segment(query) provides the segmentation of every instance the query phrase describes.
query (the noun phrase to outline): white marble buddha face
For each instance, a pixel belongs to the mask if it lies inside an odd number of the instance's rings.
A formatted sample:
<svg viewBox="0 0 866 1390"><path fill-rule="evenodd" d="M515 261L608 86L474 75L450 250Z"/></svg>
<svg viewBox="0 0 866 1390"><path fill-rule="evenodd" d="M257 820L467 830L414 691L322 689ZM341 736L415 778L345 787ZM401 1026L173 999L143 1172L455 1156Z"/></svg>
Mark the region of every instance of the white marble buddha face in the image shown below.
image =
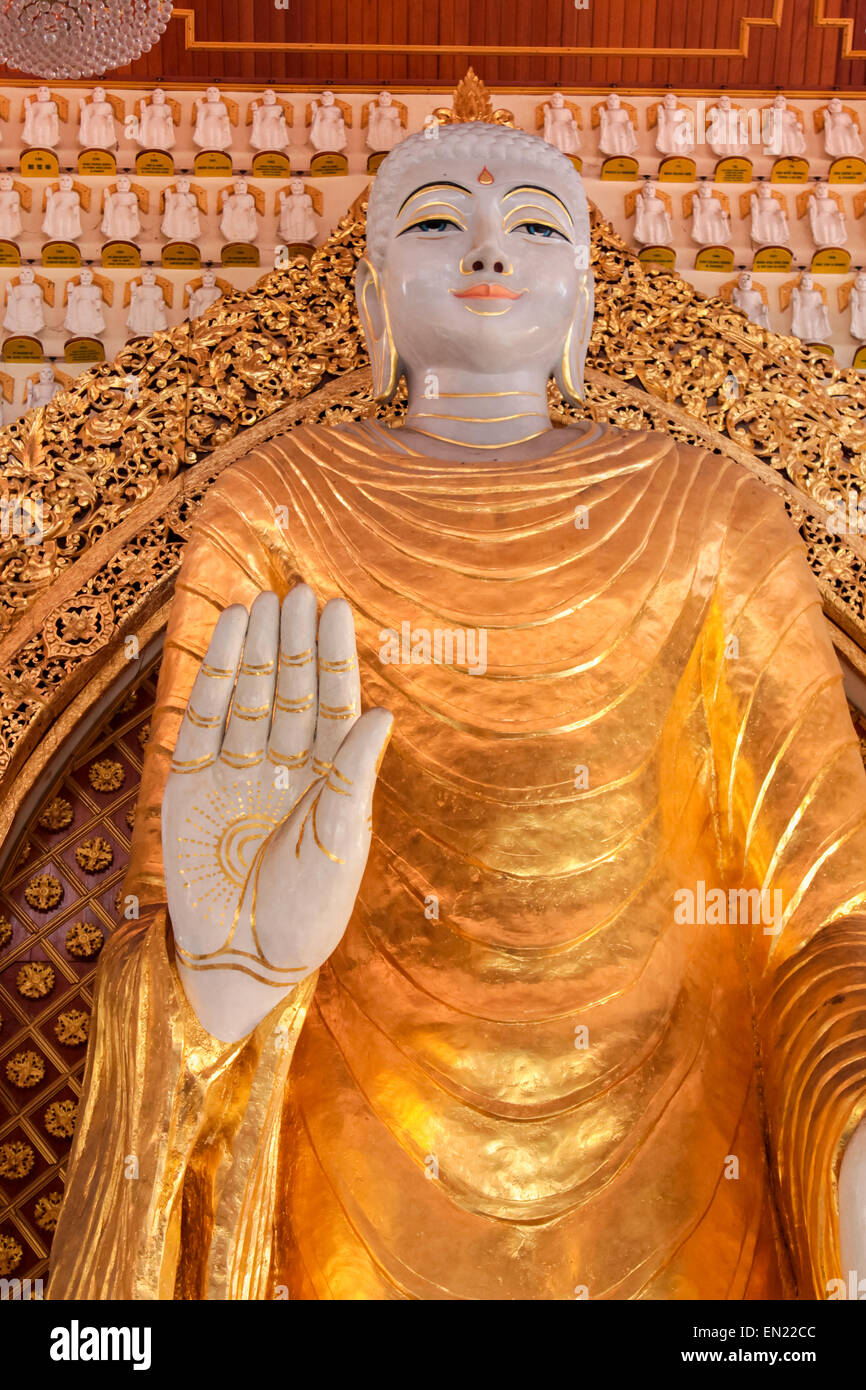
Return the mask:
<svg viewBox="0 0 866 1390"><path fill-rule="evenodd" d="M764 183L758 185L757 193L759 198L766 200L772 198L772 191L769 185Z"/></svg>
<svg viewBox="0 0 866 1390"><path fill-rule="evenodd" d="M220 101L220 93L218 87L211 86L206 91L206 98L208 102L215 103Z"/></svg>
<svg viewBox="0 0 866 1390"><path fill-rule="evenodd" d="M92 284L93 278L92 271L88 268L83 268L80 274L80 284L84 286L88 286Z"/></svg>
<svg viewBox="0 0 866 1390"><path fill-rule="evenodd" d="M866 270L860 270L855 277L855 284L858 290L863 291L866 287Z"/></svg>
<svg viewBox="0 0 866 1390"><path fill-rule="evenodd" d="M59 189L63 192L68 192L72 190L73 184L72 176L67 174L62 174L59 178Z"/></svg>
<svg viewBox="0 0 866 1390"><path fill-rule="evenodd" d="M713 195L713 191L710 185L706 183L699 184L698 194L701 199L710 199Z"/></svg>
<svg viewBox="0 0 866 1390"><path fill-rule="evenodd" d="M40 368L38 376L40 384L46 384L53 383L55 380L53 368L48 366Z"/></svg>
<svg viewBox="0 0 866 1390"><path fill-rule="evenodd" d="M161 89L155 89L152 94L152 103L155 105L161 105L165 103L166 99L164 91Z"/></svg>
<svg viewBox="0 0 866 1390"><path fill-rule="evenodd" d="M295 178L290 181L290 190L292 195L297 196L301 195L304 191L303 180Z"/></svg>
<svg viewBox="0 0 866 1390"><path fill-rule="evenodd" d="M176 190L180 193L188 193L190 188L190 183L188 178L178 178L176 186Z"/></svg>
<svg viewBox="0 0 866 1390"><path fill-rule="evenodd" d="M730 109L731 103L729 95L726 92L720 95L718 103L721 109L726 111Z"/></svg>
<svg viewBox="0 0 866 1390"><path fill-rule="evenodd" d="M841 100L837 97L833 97L828 104L828 110L834 115L838 115L842 109L842 105Z"/></svg>
<svg viewBox="0 0 866 1390"><path fill-rule="evenodd" d="M607 99L607 105L612 110L619 110L621 103L621 99L617 93L611 93Z"/></svg>
<svg viewBox="0 0 866 1390"><path fill-rule="evenodd" d="M656 185L651 182L647 182L643 191L645 197L651 199L656 197L657 191Z"/></svg>
<svg viewBox="0 0 866 1390"><path fill-rule="evenodd" d="M773 108L780 110L786 110L786 98L780 94L773 100Z"/></svg>
<svg viewBox="0 0 866 1390"><path fill-rule="evenodd" d="M813 278L810 272L805 271L801 274L800 283L800 287L803 289L809 290L813 288Z"/></svg>
<svg viewBox="0 0 866 1390"><path fill-rule="evenodd" d="M666 93L663 99L663 104L668 111L674 111L677 107L677 96L671 93Z"/></svg>
<svg viewBox="0 0 866 1390"><path fill-rule="evenodd" d="M50 99L50 91L48 87L44 86L40 86L37 90L36 97L39 102L48 102Z"/></svg>
<svg viewBox="0 0 866 1390"><path fill-rule="evenodd" d="M738 281L739 288L746 290L750 290L752 287L753 278L751 272L745 271L740 274Z"/></svg>
<svg viewBox="0 0 866 1390"><path fill-rule="evenodd" d="M105 89L101 87L97 87L93 89L92 98L95 103L101 103L105 101Z"/></svg>
<svg viewBox="0 0 866 1390"><path fill-rule="evenodd" d="M398 159L381 216L378 211L370 255L381 261L376 277L367 259L361 263L355 287L368 340L379 332L385 311L398 357L411 376L445 368L505 375L518 369L552 371L560 364L568 335L585 346L592 325L592 277L588 267L588 226L580 179L565 159L538 138L481 125L481 138L470 131L469 139L453 138L446 128L434 142L410 136L412 153L423 150L423 157Z"/></svg>
<svg viewBox="0 0 866 1390"><path fill-rule="evenodd" d="M269 106L276 104L276 97L275 92L271 89L267 89L263 95L263 104Z"/></svg>
<svg viewBox="0 0 866 1390"><path fill-rule="evenodd" d="M142 272L142 284L146 286L153 286L156 282L155 272L151 269L144 269Z"/></svg>
<svg viewBox="0 0 866 1390"><path fill-rule="evenodd" d="M119 175L117 179L117 188L119 192L126 193L130 191L131 186L131 182L128 176L124 175Z"/></svg>
<svg viewBox="0 0 866 1390"><path fill-rule="evenodd" d="M828 185L822 183L816 184L815 191L817 198L824 200L829 199L830 191Z"/></svg>
<svg viewBox="0 0 866 1390"><path fill-rule="evenodd" d="M243 179L235 179L233 182L233 192L238 195L244 195L247 191L247 182Z"/></svg>
<svg viewBox="0 0 866 1390"><path fill-rule="evenodd" d="M390 107L392 103L392 96L390 92L386 91L382 91L379 95L378 100L378 104L382 107Z"/></svg>
<svg viewBox="0 0 866 1390"><path fill-rule="evenodd" d="M329 90L327 90L322 93L322 104L326 106L332 106L335 102L334 94Z"/></svg>
<svg viewBox="0 0 866 1390"><path fill-rule="evenodd" d="M13 187L13 179L11 175L7 174L2 174L0 177L0 191L5 192L12 191Z"/></svg>
<svg viewBox="0 0 866 1390"><path fill-rule="evenodd" d="M564 98L561 92L556 91L552 95L550 101L551 106L557 109L563 108L564 102Z"/></svg>
<svg viewBox="0 0 866 1390"><path fill-rule="evenodd" d="M203 272L202 279L202 285L206 288L210 288L214 286L215 282L215 277L214 272L207 270Z"/></svg>
<svg viewBox="0 0 866 1390"><path fill-rule="evenodd" d="M31 267L25 267L21 269L20 280L21 283L27 285L34 283L35 273Z"/></svg>

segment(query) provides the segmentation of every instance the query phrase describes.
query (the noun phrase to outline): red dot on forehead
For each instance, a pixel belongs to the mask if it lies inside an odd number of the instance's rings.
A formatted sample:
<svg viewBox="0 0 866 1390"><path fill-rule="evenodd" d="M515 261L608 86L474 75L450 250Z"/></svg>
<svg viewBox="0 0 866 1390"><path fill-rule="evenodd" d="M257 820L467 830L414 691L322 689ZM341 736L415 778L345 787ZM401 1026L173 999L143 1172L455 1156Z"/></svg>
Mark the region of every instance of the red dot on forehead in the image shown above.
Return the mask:
<svg viewBox="0 0 866 1390"><path fill-rule="evenodd" d="M477 181L482 184L488 185L494 183L494 177L485 166L480 173Z"/></svg>

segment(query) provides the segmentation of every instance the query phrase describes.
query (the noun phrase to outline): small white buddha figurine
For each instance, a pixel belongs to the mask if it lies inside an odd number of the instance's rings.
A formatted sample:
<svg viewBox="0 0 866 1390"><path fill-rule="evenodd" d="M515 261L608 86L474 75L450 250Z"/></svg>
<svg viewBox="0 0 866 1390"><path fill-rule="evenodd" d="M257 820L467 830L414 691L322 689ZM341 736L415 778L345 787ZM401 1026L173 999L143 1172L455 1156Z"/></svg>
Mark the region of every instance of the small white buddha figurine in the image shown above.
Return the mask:
<svg viewBox="0 0 866 1390"><path fill-rule="evenodd" d="M729 242L731 235L730 219L728 214L720 200L714 193L712 186L706 182L702 182L693 198L691 207L692 221L691 235L693 240L700 245L723 245Z"/></svg>
<svg viewBox="0 0 866 1390"><path fill-rule="evenodd" d="M741 113L732 103L728 93L721 93L716 104L708 109L708 123L706 138L712 152L719 158L746 156L748 152L748 145L744 137L747 133L741 118Z"/></svg>
<svg viewBox="0 0 866 1390"><path fill-rule="evenodd" d="M860 155L864 149L859 126L854 118L843 107L841 100L837 97L832 97L824 111L824 142L826 155L831 158Z"/></svg>
<svg viewBox="0 0 866 1390"><path fill-rule="evenodd" d="M17 284L10 284L7 290L6 305L3 327L13 333L38 334L45 326L44 299L42 287L36 280L35 273L31 267L26 266L21 269Z"/></svg>
<svg viewBox="0 0 866 1390"><path fill-rule="evenodd" d="M604 156L623 156L633 154L638 145L636 132L628 112L622 106L618 93L611 93L599 108L600 126L599 149Z"/></svg>
<svg viewBox="0 0 866 1390"><path fill-rule="evenodd" d="M167 328L166 305L162 287L156 282L156 272L147 268L142 271L140 283L133 283L130 289L130 305L126 324L133 336L149 335Z"/></svg>
<svg viewBox="0 0 866 1390"><path fill-rule="evenodd" d="M634 234L637 241L645 245L666 246L672 244L673 240L671 217L663 200L658 194L656 183L648 182L637 194L635 209L635 223Z"/></svg>
<svg viewBox="0 0 866 1390"><path fill-rule="evenodd" d="M60 136L60 125L57 103L52 99L49 87L41 86L36 91L35 99L26 102L22 138L24 146L52 148L58 143Z"/></svg>
<svg viewBox="0 0 866 1390"><path fill-rule="evenodd" d="M15 189L12 174L0 174L0 237L14 239L22 233L21 200L19 192Z"/></svg>
<svg viewBox="0 0 866 1390"><path fill-rule="evenodd" d="M93 89L92 100L82 99L79 103L79 117L78 140L79 145L86 148L100 148L109 149L117 144L117 131L114 111L112 105L106 98L105 89L100 86Z"/></svg>
<svg viewBox="0 0 866 1390"><path fill-rule="evenodd" d="M254 243L257 239L259 226L255 199L248 189L248 185L245 179L240 178L233 181L232 190L224 199L220 221L220 233L228 241Z"/></svg>
<svg viewBox="0 0 866 1390"><path fill-rule="evenodd" d="M581 145L580 135L577 121L571 110L567 107L562 92L556 90L551 96L549 101L544 103L543 112L544 116L543 137L547 142L568 155L577 154Z"/></svg>
<svg viewBox="0 0 866 1390"><path fill-rule="evenodd" d="M216 278L213 270L204 270L201 279L201 284L194 288L190 283L186 287L189 303L188 319L193 320L202 314L222 296L222 290L216 283Z"/></svg>
<svg viewBox="0 0 866 1390"><path fill-rule="evenodd" d="M377 152L392 150L404 137L400 109L394 105L391 93L383 89L374 101L369 104L368 121L367 145L370 150Z"/></svg>
<svg viewBox="0 0 866 1390"><path fill-rule="evenodd" d="M866 270L861 269L856 276L849 295L850 323L850 332L852 337L861 342L866 341Z"/></svg>
<svg viewBox="0 0 866 1390"><path fill-rule="evenodd" d="M688 155L694 148L694 118L691 111L679 105L675 94L667 92L658 108L657 119L656 147L663 156Z"/></svg>
<svg viewBox="0 0 866 1390"><path fill-rule="evenodd" d="M847 228L844 213L837 204L827 183L819 182L808 200L809 217L812 237L816 247L844 246L848 238Z"/></svg>
<svg viewBox="0 0 866 1390"><path fill-rule="evenodd" d="M780 93L774 100L770 109L764 112L763 133L768 153L777 156L798 156L805 153L806 145L802 124L795 112L788 110L786 98Z"/></svg>
<svg viewBox="0 0 866 1390"><path fill-rule="evenodd" d="M301 179L295 178L290 181L288 194L281 190L279 194L279 214L278 233L285 243L313 243L317 230L312 200Z"/></svg>
<svg viewBox="0 0 866 1390"><path fill-rule="evenodd" d="M784 208L775 197L773 191L768 183L762 182L750 197L751 217L750 237L755 245L778 245L787 246L789 242L789 230L787 214Z"/></svg>
<svg viewBox="0 0 866 1390"><path fill-rule="evenodd" d="M174 186L165 190L164 199L164 213L161 224L162 235L171 240L190 241L195 242L201 236L201 224L197 199L195 193L191 191L189 178L180 177Z"/></svg>
<svg viewBox="0 0 866 1390"><path fill-rule="evenodd" d="M25 392L25 403L28 410L37 408L47 405L63 388L60 382L56 380L53 368L49 365L40 367L37 380L28 381Z"/></svg>
<svg viewBox="0 0 866 1390"><path fill-rule="evenodd" d="M231 125L229 111L217 87L212 86L207 89L205 96L196 100L196 122L193 134L193 141L199 148L224 151L229 150L232 144Z"/></svg>
<svg viewBox="0 0 866 1390"><path fill-rule="evenodd" d="M794 335L805 341L824 341L831 336L828 310L820 290L814 284L812 274L805 270L801 275L799 284L792 289L792 319L791 330Z"/></svg>
<svg viewBox="0 0 866 1390"><path fill-rule="evenodd" d="M138 197L131 187L131 181L127 175L118 175L115 191L107 189L105 194L104 211L101 227L104 236L130 240L139 236L141 231Z"/></svg>
<svg viewBox="0 0 866 1390"><path fill-rule="evenodd" d="M344 150L347 144L346 126L342 112L332 91L326 89L320 99L314 99L312 103L312 117L309 136L310 143L318 151L329 151L340 152Z"/></svg>
<svg viewBox="0 0 866 1390"><path fill-rule="evenodd" d="M65 240L75 240L82 235L81 214L81 200L78 192L73 185L73 177L68 174L61 174L59 178L59 188L55 190L50 187L46 190L46 206L42 224L42 232L50 238Z"/></svg>
<svg viewBox="0 0 866 1390"><path fill-rule="evenodd" d="M251 147L256 150L268 150L285 151L290 143L288 122L282 105L278 101L275 93L271 88L263 92L262 100L252 102L252 130L250 140Z"/></svg>
<svg viewBox="0 0 866 1390"><path fill-rule="evenodd" d="M732 289L731 296L732 303L746 314L751 321L763 328L769 330L770 328L768 307L763 296L755 286L752 273L748 271L744 271L739 274L737 285Z"/></svg>
<svg viewBox="0 0 866 1390"><path fill-rule="evenodd" d="M149 101L145 100L141 105L136 139L138 144L144 148L168 151L172 149L177 141L172 107L167 102L165 92L157 87L152 93Z"/></svg>
<svg viewBox="0 0 866 1390"><path fill-rule="evenodd" d="M101 334L105 329L105 322L103 310L103 296L101 287L94 283L92 270L88 267L83 267L77 281L70 282L67 287L67 308L64 323L65 330L72 334L89 336Z"/></svg>

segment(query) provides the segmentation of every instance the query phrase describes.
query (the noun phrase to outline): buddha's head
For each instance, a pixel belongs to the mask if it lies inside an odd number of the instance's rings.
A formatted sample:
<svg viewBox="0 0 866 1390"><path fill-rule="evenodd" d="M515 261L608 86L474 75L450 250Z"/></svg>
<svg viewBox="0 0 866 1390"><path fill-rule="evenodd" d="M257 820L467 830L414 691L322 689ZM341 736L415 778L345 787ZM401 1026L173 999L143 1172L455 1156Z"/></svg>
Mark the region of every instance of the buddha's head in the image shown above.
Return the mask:
<svg viewBox="0 0 866 1390"><path fill-rule="evenodd" d="M245 179L240 178L233 180L233 192L237 195L244 195L247 191L247 183Z"/></svg>
<svg viewBox="0 0 866 1390"><path fill-rule="evenodd" d="M748 271L743 271L739 274L738 283L739 288L746 291L751 290L753 281L752 273Z"/></svg>
<svg viewBox="0 0 866 1390"><path fill-rule="evenodd" d="M128 193L131 188L131 182L128 176L122 174L117 177L117 190L122 193Z"/></svg>
<svg viewBox="0 0 866 1390"><path fill-rule="evenodd" d="M182 177L177 180L176 187L177 192L185 194L189 192L190 188L190 182L188 178Z"/></svg>
<svg viewBox="0 0 866 1390"><path fill-rule="evenodd" d="M645 197L651 199L657 197L657 189L656 184L650 181L645 184L643 192Z"/></svg>
<svg viewBox="0 0 866 1390"><path fill-rule="evenodd" d="M855 278L855 285L860 292L866 289L866 270L862 269L858 271L858 272Z"/></svg>
<svg viewBox="0 0 866 1390"><path fill-rule="evenodd" d="M34 284L35 274L31 267L25 267L21 269L20 278L20 283L27 285Z"/></svg>
<svg viewBox="0 0 866 1390"><path fill-rule="evenodd" d="M726 111L730 109L731 105L730 96L726 93L722 93L719 98L719 105L721 109Z"/></svg>
<svg viewBox="0 0 866 1390"><path fill-rule="evenodd" d="M379 92L378 103L381 107L390 107L393 99L391 93L386 90Z"/></svg>
<svg viewBox="0 0 866 1390"><path fill-rule="evenodd" d="M271 106L276 104L276 95L273 89L266 89L263 95L263 105Z"/></svg>
<svg viewBox="0 0 866 1390"><path fill-rule="evenodd" d="M209 86L206 91L206 98L208 102L215 103L220 101L220 92L218 88L214 86Z"/></svg>
<svg viewBox="0 0 866 1390"><path fill-rule="evenodd" d="M98 86L93 89L92 100L96 103L101 103L105 101L105 88Z"/></svg>
<svg viewBox="0 0 866 1390"><path fill-rule="evenodd" d="M764 200L768 200L772 198L772 191L768 183L762 183L758 185L757 193L760 199Z"/></svg>
<svg viewBox="0 0 866 1390"><path fill-rule="evenodd" d="M0 191L5 192L13 191L13 177L9 174L0 174Z"/></svg>
<svg viewBox="0 0 866 1390"><path fill-rule="evenodd" d="M73 179L71 175L65 174L61 174L58 181L60 191L65 192L71 191L73 187Z"/></svg>
<svg viewBox="0 0 866 1390"><path fill-rule="evenodd" d="M322 105L329 107L334 105L335 101L334 93L329 90L325 90L322 94Z"/></svg>
<svg viewBox="0 0 866 1390"><path fill-rule="evenodd" d="M289 185L291 194L296 197L302 195L304 191L304 185L302 180L298 178L292 178Z"/></svg>
<svg viewBox="0 0 866 1390"><path fill-rule="evenodd" d="M153 104L158 105L164 104L166 100L165 92L161 89L158 88L153 91L151 100Z"/></svg>
<svg viewBox="0 0 866 1390"><path fill-rule="evenodd" d="M785 96L779 93L773 102L773 107L778 110L785 110L787 105Z"/></svg>
<svg viewBox="0 0 866 1390"><path fill-rule="evenodd" d="M621 105L621 99L617 93L611 93L606 99L608 108L612 110L618 110Z"/></svg>
<svg viewBox="0 0 866 1390"><path fill-rule="evenodd" d="M93 283L93 276L92 271L86 267L82 269L79 278L80 285L89 286Z"/></svg>
<svg viewBox="0 0 866 1390"><path fill-rule="evenodd" d="M837 97L833 97L828 104L828 109L834 116L839 114L842 109L842 105L841 100Z"/></svg>
<svg viewBox="0 0 866 1390"><path fill-rule="evenodd" d="M38 377L41 384L53 384L55 380L54 372L52 366L44 366L39 369Z"/></svg>
<svg viewBox="0 0 866 1390"><path fill-rule="evenodd" d="M40 86L36 92L36 100L42 103L50 101L50 89L46 86Z"/></svg>
<svg viewBox="0 0 866 1390"><path fill-rule="evenodd" d="M704 182L699 185L698 191L700 199L710 199L713 195L713 190L710 184Z"/></svg>
<svg viewBox="0 0 866 1390"><path fill-rule="evenodd" d="M147 268L142 271L141 281L144 286L152 287L156 282L156 275L154 270Z"/></svg>
<svg viewBox="0 0 866 1390"><path fill-rule="evenodd" d="M215 273L211 270L204 270L202 276L202 285L206 288L212 288L215 284Z"/></svg>
<svg viewBox="0 0 866 1390"><path fill-rule="evenodd" d="M664 107L669 111L673 111L677 109L678 99L675 94L669 92L664 95L663 101Z"/></svg>
<svg viewBox="0 0 866 1390"><path fill-rule="evenodd" d="M829 185L820 182L816 184L815 191L816 196L820 199L829 199L830 195Z"/></svg>
<svg viewBox="0 0 866 1390"><path fill-rule="evenodd" d="M589 213L583 185L570 160L544 140L510 128L477 123L441 127L434 140L421 131L397 146L381 164L369 200L366 255L356 272L356 295L373 368L376 398L389 400L404 373L411 384L440 369L502 377L526 369L553 375L567 399L580 400L586 350L592 326L593 280L589 265Z"/></svg>
<svg viewBox="0 0 866 1390"><path fill-rule="evenodd" d="M556 90L552 95L550 101L551 106L557 109L561 109L564 105L564 98L562 93Z"/></svg>
<svg viewBox="0 0 866 1390"><path fill-rule="evenodd" d="M803 271L800 278L800 289L811 290L813 287L813 277L810 271Z"/></svg>

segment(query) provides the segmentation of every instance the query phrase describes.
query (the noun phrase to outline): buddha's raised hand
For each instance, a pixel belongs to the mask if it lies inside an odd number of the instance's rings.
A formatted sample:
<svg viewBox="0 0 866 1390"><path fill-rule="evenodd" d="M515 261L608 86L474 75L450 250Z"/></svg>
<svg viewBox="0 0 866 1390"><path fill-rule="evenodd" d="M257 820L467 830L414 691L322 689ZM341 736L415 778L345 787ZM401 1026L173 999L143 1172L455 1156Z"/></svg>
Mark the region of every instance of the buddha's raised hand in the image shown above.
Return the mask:
<svg viewBox="0 0 866 1390"><path fill-rule="evenodd" d="M244 1036L298 983L330 956L345 930L362 877L370 845L372 798L380 759L393 721L386 709L373 709L360 716L360 684L351 610L345 600L332 600L323 609L317 635L315 594L305 585L295 586L281 607L275 593L261 593L249 612L237 605L222 613L196 679L178 737L163 801L162 832L167 898L183 987L203 1027L221 1040L234 1041Z"/></svg>

